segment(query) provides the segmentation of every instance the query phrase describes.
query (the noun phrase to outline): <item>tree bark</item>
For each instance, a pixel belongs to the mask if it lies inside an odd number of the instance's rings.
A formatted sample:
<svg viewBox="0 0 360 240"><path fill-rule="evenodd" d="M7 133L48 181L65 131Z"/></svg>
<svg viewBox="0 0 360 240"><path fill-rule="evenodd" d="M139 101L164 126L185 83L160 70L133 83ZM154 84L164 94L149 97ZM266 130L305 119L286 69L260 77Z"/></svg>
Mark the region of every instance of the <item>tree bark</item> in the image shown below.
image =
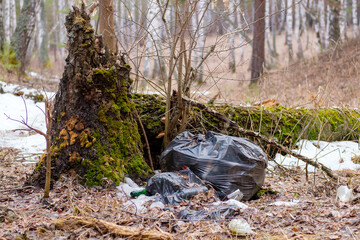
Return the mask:
<svg viewBox="0 0 360 240"><path fill-rule="evenodd" d="M3 48L3 47L5 40L4 30L3 13L3 0L0 0L0 50L4 49Z"/></svg>
<svg viewBox="0 0 360 240"><path fill-rule="evenodd" d="M24 4L21 10L21 15L20 17L14 33L12 37L11 42L12 47L16 54L17 58L20 62L20 66L19 70L20 74L24 74L25 68L27 64L27 52L34 30L35 26L35 22L36 12L39 6L40 0L27 0Z"/></svg>
<svg viewBox="0 0 360 240"><path fill-rule="evenodd" d="M292 41L293 17L292 12L293 14L293 0L287 0L286 17L286 43L288 46L288 53L289 61L290 63L293 59L293 46Z"/></svg>
<svg viewBox="0 0 360 240"><path fill-rule="evenodd" d="M251 65L251 83L256 83L261 75L263 71L264 60L265 42L265 23L264 19L265 15L265 0L254 0L254 19L253 42L252 54Z"/></svg>
<svg viewBox="0 0 360 240"><path fill-rule="evenodd" d="M330 0L329 3L330 12L327 14L330 14L330 18L329 41L330 46L333 46L337 44L337 43L340 39L340 14L341 4L340 0Z"/></svg>
<svg viewBox="0 0 360 240"><path fill-rule="evenodd" d="M100 33L102 36L104 44L108 47L108 49L111 53L115 53L116 51L116 45L114 27L114 15L113 0L100 0L100 5L99 3L100 8L99 17L99 23Z"/></svg>
<svg viewBox="0 0 360 240"><path fill-rule="evenodd" d="M81 10L75 7L67 16L65 25L68 33L68 48L69 54L66 60L66 66L55 98L54 111L54 118L51 131L52 157L52 179L57 180L64 173L74 172L80 176L80 181L90 186L95 185L108 184L109 180L117 185L122 180L126 174L134 178L146 178L151 170L143 159L142 147L135 116L134 106L129 97L129 88L131 81L129 77L130 71L130 66L126 64L123 59L114 54L106 52L101 36L95 38L93 29L90 23L90 18L83 5ZM42 160L27 183L43 186L45 168Z"/></svg>

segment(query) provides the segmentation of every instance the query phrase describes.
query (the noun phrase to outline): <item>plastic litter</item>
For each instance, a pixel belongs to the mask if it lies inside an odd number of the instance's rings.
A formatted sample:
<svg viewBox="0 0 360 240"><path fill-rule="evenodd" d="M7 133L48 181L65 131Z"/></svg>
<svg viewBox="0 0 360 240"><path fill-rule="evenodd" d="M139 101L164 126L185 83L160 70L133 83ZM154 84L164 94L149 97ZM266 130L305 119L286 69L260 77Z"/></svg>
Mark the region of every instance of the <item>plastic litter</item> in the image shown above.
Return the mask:
<svg viewBox="0 0 360 240"><path fill-rule="evenodd" d="M232 193L228 195L227 196L228 199L234 199L240 201L241 201L244 195L243 194L243 193L238 189Z"/></svg>
<svg viewBox="0 0 360 240"><path fill-rule="evenodd" d="M290 207L298 205L298 203L301 201L297 200L292 200L288 202L284 201L277 201L273 203L269 204L270 205L281 206L285 206Z"/></svg>
<svg viewBox="0 0 360 240"><path fill-rule="evenodd" d="M215 220L220 219L228 218L236 216L240 214L240 211L238 207L234 206L230 205L232 206L215 206L204 209L198 211L194 211L189 208L189 207L184 210L181 210L178 216L181 220L182 219L197 221L207 219Z"/></svg>
<svg viewBox="0 0 360 240"><path fill-rule="evenodd" d="M170 204L175 205L179 203L184 199L189 199L200 192L205 192L209 189L205 186L201 186L202 182L197 176L188 169L186 170L182 170L178 173L172 172L167 172L159 173L155 174L152 178L150 178L146 186L146 193L150 195L160 194L161 200L164 204Z"/></svg>
<svg viewBox="0 0 360 240"><path fill-rule="evenodd" d="M165 206L162 202L158 201L154 202L150 205L150 207L148 208L152 209L157 208L161 209L165 208Z"/></svg>
<svg viewBox="0 0 360 240"><path fill-rule="evenodd" d="M194 135L189 132L184 132L180 134L172 141L161 155L160 164L163 171L177 171L187 167L196 175L206 182L211 184L218 193L220 198L223 199L228 195L239 189L243 194L242 200L249 200L260 188L264 184L265 170L267 166L267 156L259 146L247 139L229 136L209 131L204 135L200 134Z"/></svg>
<svg viewBox="0 0 360 240"><path fill-rule="evenodd" d="M126 184L127 183L130 187L135 188L139 188L139 187L131 178L127 177L124 178Z"/></svg>
<svg viewBox="0 0 360 240"><path fill-rule="evenodd" d="M117 187L120 191L121 192L117 193L118 197L131 197L131 192L142 191L145 189L142 187L132 187L128 185L130 184L125 183L123 184L122 184Z"/></svg>
<svg viewBox="0 0 360 240"><path fill-rule="evenodd" d="M241 218L237 219L235 219L231 220L231 221L228 226L230 231L234 234L241 236L250 235L250 234L254 234L254 232L251 228L247 221L245 219Z"/></svg>
<svg viewBox="0 0 360 240"><path fill-rule="evenodd" d="M155 197L151 196L140 195L138 198L129 200L123 205L126 207L130 207L134 208L135 212L138 213L146 212L147 211L147 207L146 204L150 202L152 199L153 201Z"/></svg>
<svg viewBox="0 0 360 240"><path fill-rule="evenodd" d="M337 199L342 202L348 202L352 201L356 198L353 193L352 189L349 189L346 185L342 185L337 189L337 193L336 198Z"/></svg>

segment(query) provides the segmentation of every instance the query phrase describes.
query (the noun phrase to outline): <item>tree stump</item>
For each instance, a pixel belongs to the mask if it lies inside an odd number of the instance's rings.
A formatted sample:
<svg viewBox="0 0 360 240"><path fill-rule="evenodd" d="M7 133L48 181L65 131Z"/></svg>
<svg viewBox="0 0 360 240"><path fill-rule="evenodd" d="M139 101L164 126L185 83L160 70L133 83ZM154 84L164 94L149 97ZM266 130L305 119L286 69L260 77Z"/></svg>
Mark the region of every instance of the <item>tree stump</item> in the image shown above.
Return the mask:
<svg viewBox="0 0 360 240"><path fill-rule="evenodd" d="M135 106L129 97L129 87L132 82L129 76L130 68L120 56L110 54L103 45L101 36L95 36L94 31L90 23L90 18L84 8L73 7L73 11L67 15L65 24L68 32L68 55L63 75L55 98L54 111L54 117L51 131L52 155L52 180L57 180L61 174L71 171L79 175L82 182L90 186L97 185L108 179L117 184L127 175L134 177L147 177L151 171L143 158L141 139L135 117ZM45 178L45 164L41 161L32 175L30 180L30 184L43 186Z"/></svg>

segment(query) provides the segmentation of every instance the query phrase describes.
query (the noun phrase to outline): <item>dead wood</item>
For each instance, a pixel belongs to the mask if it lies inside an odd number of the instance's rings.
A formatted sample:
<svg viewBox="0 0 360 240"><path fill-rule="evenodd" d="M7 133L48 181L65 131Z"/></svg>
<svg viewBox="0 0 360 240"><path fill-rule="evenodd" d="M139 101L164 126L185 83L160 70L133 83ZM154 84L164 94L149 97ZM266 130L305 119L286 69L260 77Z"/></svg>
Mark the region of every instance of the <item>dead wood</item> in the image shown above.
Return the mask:
<svg viewBox="0 0 360 240"><path fill-rule="evenodd" d="M320 169L325 172L328 176L334 180L338 180L338 178L332 171L332 170L320 163L311 159L300 154L295 153L288 148L274 140L272 140L265 136L257 132L249 130L242 128L235 122L223 115L217 112L194 100L184 97L183 96L183 100L187 103L209 113L221 121L229 125L229 126L245 136L253 137L273 146L285 153L293 156L315 167Z"/></svg>
<svg viewBox="0 0 360 240"><path fill-rule="evenodd" d="M115 235L119 237L124 237L132 239L142 239L153 240L157 239L164 240L172 239L172 236L168 233L164 232L160 230L149 230L145 229L122 226L118 225L114 223L91 217L72 216L68 216L63 218L55 220L54 222L57 229L72 230L84 226L88 227L93 228L103 234L109 233Z"/></svg>

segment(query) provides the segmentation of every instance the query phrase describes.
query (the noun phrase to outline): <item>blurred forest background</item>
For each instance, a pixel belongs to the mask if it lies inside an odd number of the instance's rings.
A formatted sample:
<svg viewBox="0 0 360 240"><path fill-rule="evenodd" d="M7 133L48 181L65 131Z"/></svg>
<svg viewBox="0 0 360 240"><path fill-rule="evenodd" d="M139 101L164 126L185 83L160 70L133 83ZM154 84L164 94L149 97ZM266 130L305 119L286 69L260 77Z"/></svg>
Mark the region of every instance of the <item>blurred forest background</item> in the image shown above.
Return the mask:
<svg viewBox="0 0 360 240"><path fill-rule="evenodd" d="M132 68L132 77L135 81L134 91L148 93L157 93L165 96L169 81L176 88L176 83L182 75L186 80L194 69L197 73L197 77L184 84L183 88L188 88L191 97L204 102L218 103L245 104L252 105L266 100L273 99L282 105L294 107L299 106L317 107L322 106L359 106L356 97L359 93L358 58L358 44L356 40L359 34L359 2L355 0L219 0L215 1L203 0L170 1L162 0L114 0L114 21L118 52L124 55ZM45 86L55 91L67 57L66 40L65 17L72 5L79 5L81 0L0 0L0 78L4 81L18 81L35 86ZM262 65L264 72L258 80L251 76L251 58L255 56L252 47L257 36L265 38L265 58ZM185 53L181 60L182 70L171 62L172 49ZM256 33L256 13L264 10L264 29ZM98 33L97 21L99 13L96 7L92 14L92 25ZM85 1L90 8L93 1ZM249 87L251 81L258 83Z"/></svg>

